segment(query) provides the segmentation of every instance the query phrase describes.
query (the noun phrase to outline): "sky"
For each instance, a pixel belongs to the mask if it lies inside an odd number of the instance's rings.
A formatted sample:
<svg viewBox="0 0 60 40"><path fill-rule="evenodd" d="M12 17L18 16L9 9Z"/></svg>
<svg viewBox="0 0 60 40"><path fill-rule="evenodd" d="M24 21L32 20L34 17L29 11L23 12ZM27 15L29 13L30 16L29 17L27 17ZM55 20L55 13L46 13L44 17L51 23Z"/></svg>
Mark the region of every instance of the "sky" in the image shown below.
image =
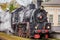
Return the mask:
<svg viewBox="0 0 60 40"><path fill-rule="evenodd" d="M12 0L0 0L0 3L4 3L9 2Z"/></svg>
<svg viewBox="0 0 60 40"><path fill-rule="evenodd" d="M27 1L29 0L16 0L18 4L19 3L21 5L26 6L32 2L32 0ZM0 0L0 3L4 3L8 2L8 3L12 1L10 0Z"/></svg>
<svg viewBox="0 0 60 40"><path fill-rule="evenodd" d="M21 5L26 6L32 2L32 0L27 1L29 0L16 0L18 4L19 3Z"/></svg>

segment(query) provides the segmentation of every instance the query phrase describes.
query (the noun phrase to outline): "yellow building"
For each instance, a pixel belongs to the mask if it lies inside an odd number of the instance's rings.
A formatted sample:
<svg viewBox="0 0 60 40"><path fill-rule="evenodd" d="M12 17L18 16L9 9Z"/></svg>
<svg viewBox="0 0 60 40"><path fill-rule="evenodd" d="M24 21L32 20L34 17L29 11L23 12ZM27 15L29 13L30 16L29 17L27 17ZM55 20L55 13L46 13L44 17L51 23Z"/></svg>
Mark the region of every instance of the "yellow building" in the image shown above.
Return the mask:
<svg viewBox="0 0 60 40"><path fill-rule="evenodd" d="M60 0L48 0L50 1L45 1L43 4L43 5L45 8L45 9L48 13L48 19L50 23L51 21L53 27L54 26L60 26Z"/></svg>

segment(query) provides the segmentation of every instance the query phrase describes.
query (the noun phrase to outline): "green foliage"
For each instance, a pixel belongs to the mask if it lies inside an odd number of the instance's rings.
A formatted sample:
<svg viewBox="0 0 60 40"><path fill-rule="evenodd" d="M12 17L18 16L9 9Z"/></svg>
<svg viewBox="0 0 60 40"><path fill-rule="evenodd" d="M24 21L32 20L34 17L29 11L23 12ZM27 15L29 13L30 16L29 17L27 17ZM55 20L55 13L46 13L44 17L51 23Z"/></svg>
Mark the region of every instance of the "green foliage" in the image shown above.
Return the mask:
<svg viewBox="0 0 60 40"><path fill-rule="evenodd" d="M12 4L11 3L9 8L10 12L12 12L15 8L16 7Z"/></svg>

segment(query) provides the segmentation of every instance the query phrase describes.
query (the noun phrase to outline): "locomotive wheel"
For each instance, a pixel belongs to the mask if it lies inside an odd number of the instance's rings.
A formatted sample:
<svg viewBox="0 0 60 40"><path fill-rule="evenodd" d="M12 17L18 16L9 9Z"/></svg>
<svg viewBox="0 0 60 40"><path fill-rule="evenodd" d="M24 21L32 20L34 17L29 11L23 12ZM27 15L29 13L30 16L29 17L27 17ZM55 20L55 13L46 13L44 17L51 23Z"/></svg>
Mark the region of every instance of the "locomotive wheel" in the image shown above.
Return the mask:
<svg viewBox="0 0 60 40"><path fill-rule="evenodd" d="M18 35L19 37L23 37L23 33L22 28L19 28L18 31Z"/></svg>
<svg viewBox="0 0 60 40"><path fill-rule="evenodd" d="M22 37L26 38L26 30L25 32L24 30L23 35Z"/></svg>
<svg viewBox="0 0 60 40"><path fill-rule="evenodd" d="M30 31L28 29L26 32L26 38L31 38L29 37L30 35Z"/></svg>

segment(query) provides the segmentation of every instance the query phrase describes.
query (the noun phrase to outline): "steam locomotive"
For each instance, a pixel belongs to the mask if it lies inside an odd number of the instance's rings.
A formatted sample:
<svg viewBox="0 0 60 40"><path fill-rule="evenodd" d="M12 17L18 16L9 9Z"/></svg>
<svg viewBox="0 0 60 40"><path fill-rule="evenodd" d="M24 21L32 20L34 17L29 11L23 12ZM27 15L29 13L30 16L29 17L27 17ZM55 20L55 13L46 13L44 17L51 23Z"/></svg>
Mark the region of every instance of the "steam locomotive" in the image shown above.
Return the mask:
<svg viewBox="0 0 60 40"><path fill-rule="evenodd" d="M35 18L34 21L35 21L35 23L31 24L31 28L32 30L31 30L31 35L34 35L34 36L31 36L35 38L41 38L43 35L45 38L48 38L49 37L49 34L51 30L51 23L48 23L48 20L47 20L47 12L45 10L42 10L42 9L38 9L34 12L34 17ZM34 26L33 25L34 25ZM33 27L33 28L32 28Z"/></svg>
<svg viewBox="0 0 60 40"><path fill-rule="evenodd" d="M30 4L30 6L26 7L23 6L15 10L12 14L12 21L11 19L12 23L11 21L12 27L14 29L15 33L16 34L21 37L27 37L34 38L38 38L36 39L44 37L45 38L49 38L50 33L51 29L51 23L48 22L47 17L47 12L43 9L43 5L42 8L37 8L36 9L35 4Z"/></svg>

